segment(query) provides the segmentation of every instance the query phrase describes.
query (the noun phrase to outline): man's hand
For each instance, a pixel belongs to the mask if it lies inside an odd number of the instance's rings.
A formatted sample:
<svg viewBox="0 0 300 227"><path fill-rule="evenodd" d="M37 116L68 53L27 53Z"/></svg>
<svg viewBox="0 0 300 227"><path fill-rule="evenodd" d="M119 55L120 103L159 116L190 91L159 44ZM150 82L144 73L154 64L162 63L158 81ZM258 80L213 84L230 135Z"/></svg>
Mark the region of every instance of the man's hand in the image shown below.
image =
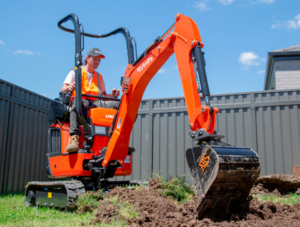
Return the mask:
<svg viewBox="0 0 300 227"><path fill-rule="evenodd" d="M114 89L116 88L112 89L112 91L111 95L115 98L117 98L120 94L120 93L119 89Z"/></svg>
<svg viewBox="0 0 300 227"><path fill-rule="evenodd" d="M70 84L64 84L61 90L61 92L73 92L75 89L75 82L74 82Z"/></svg>
<svg viewBox="0 0 300 227"><path fill-rule="evenodd" d="M71 98L72 96L70 92L60 92L59 95L60 100L66 105L69 106L70 104Z"/></svg>

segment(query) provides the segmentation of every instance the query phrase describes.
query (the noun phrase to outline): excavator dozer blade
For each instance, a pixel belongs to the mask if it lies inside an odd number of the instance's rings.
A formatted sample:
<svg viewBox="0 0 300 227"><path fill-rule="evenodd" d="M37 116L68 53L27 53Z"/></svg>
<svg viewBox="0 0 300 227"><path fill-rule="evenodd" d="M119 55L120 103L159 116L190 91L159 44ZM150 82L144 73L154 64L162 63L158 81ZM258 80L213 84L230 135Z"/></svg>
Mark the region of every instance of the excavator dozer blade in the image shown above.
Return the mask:
<svg viewBox="0 0 300 227"><path fill-rule="evenodd" d="M201 219L206 212L221 213L227 213L231 211L231 209L244 202L247 198L251 189L260 173L260 165L259 158L256 152L249 148L224 146L215 146L203 145L197 147L191 148L186 151L186 157L190 172L191 178L193 183L195 194L198 200L197 203L197 218Z"/></svg>

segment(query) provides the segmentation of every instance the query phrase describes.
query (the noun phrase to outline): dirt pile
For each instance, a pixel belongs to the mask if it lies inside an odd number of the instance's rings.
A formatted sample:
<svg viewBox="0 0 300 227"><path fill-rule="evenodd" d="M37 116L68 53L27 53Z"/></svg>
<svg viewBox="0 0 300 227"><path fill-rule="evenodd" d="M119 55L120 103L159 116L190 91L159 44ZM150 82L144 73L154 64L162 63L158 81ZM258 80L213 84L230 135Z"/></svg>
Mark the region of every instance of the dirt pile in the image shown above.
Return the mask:
<svg viewBox="0 0 300 227"><path fill-rule="evenodd" d="M131 224L131 226L157 226L155 225L164 226L176 226L178 222L179 224L182 223L182 219L186 220L190 220L194 219L194 212L195 202L189 202L185 204L176 205L174 201L170 198L164 198L158 193L149 189L143 189L139 191L134 189L116 188L109 193L109 196L113 196L117 195L120 203L128 202L134 205L135 209L139 212L138 218L136 219L134 218L128 219L128 224ZM104 207L100 205L98 211L96 215L96 222L101 222L106 218L110 223L110 220L115 220L121 217L120 216L116 209L115 211L116 206ZM101 204L107 204L105 200Z"/></svg>
<svg viewBox="0 0 300 227"><path fill-rule="evenodd" d="M269 175L259 178L256 182L255 186L251 189L250 193L253 194L261 194L270 195L281 196L291 193L289 192L293 192L299 194L300 194L300 175L291 175L276 174L272 175Z"/></svg>
<svg viewBox="0 0 300 227"><path fill-rule="evenodd" d="M229 217L211 217L207 216L201 220L195 219L196 200L184 203L176 202L171 196L167 197L162 197L162 190L157 181L151 180L148 188L131 189L125 188L115 188L109 192L99 206L97 210L96 218L93 222L94 224L106 222L109 223L113 220L117 220L121 218L118 205L112 204L108 204L106 199L117 196L118 200L121 204L126 203L131 203L139 215L135 218L125 218L128 226L216 226L300 226L300 204L294 206L275 204L271 202L263 203L251 199L248 204L244 204L244 208ZM265 179L272 179L278 182L278 178L287 180L290 177L278 176L265 178L263 181L261 178L251 192L255 194L263 193L268 194L276 194L283 197L283 191L290 191L285 185L283 190L279 187L280 190L271 188L264 188ZM298 189L294 184L291 184L294 191ZM296 184L298 181L294 179L290 179Z"/></svg>

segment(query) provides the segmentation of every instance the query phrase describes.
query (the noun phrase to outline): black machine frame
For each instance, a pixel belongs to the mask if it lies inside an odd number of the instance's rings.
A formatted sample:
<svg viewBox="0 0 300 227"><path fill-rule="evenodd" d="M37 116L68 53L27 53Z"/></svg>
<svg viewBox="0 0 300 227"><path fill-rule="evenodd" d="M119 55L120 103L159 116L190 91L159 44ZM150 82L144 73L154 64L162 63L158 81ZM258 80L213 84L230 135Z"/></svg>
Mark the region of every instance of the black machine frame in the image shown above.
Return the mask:
<svg viewBox="0 0 300 227"><path fill-rule="evenodd" d="M76 93L75 102L76 106L75 111L78 117L78 119L83 126L85 130L91 139L92 133L91 129L88 125L86 121L82 112L81 102L82 96L89 97L93 97L89 95L82 95L81 90L82 92L81 76L82 56L82 52L84 48L84 36L95 38L104 38L121 33L125 37L127 49L128 60L128 64L132 64L134 61L134 54L132 42L132 38L130 38L130 34L127 28L121 27L112 31L112 32L103 35L99 34L95 34L85 33L84 30L83 25L79 23L79 19L77 15L72 13L61 19L58 23L58 27L64 31L74 33L75 39L75 73ZM68 20L72 22L74 26L74 30L62 26L62 24L68 22ZM102 96L96 96L96 98L110 100L119 101L121 100L117 98L113 98Z"/></svg>

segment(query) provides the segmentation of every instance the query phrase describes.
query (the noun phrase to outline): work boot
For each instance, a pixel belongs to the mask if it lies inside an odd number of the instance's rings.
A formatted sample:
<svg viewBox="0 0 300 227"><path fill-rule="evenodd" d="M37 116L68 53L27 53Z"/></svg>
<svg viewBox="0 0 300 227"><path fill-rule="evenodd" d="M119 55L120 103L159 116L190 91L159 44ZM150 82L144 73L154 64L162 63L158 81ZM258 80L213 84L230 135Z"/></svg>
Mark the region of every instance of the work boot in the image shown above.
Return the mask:
<svg viewBox="0 0 300 227"><path fill-rule="evenodd" d="M71 137L70 135L69 142L69 143L67 147L67 152L71 153L73 152L77 152L79 150L78 143L79 145L78 139L79 141L79 136L77 135L72 135Z"/></svg>

